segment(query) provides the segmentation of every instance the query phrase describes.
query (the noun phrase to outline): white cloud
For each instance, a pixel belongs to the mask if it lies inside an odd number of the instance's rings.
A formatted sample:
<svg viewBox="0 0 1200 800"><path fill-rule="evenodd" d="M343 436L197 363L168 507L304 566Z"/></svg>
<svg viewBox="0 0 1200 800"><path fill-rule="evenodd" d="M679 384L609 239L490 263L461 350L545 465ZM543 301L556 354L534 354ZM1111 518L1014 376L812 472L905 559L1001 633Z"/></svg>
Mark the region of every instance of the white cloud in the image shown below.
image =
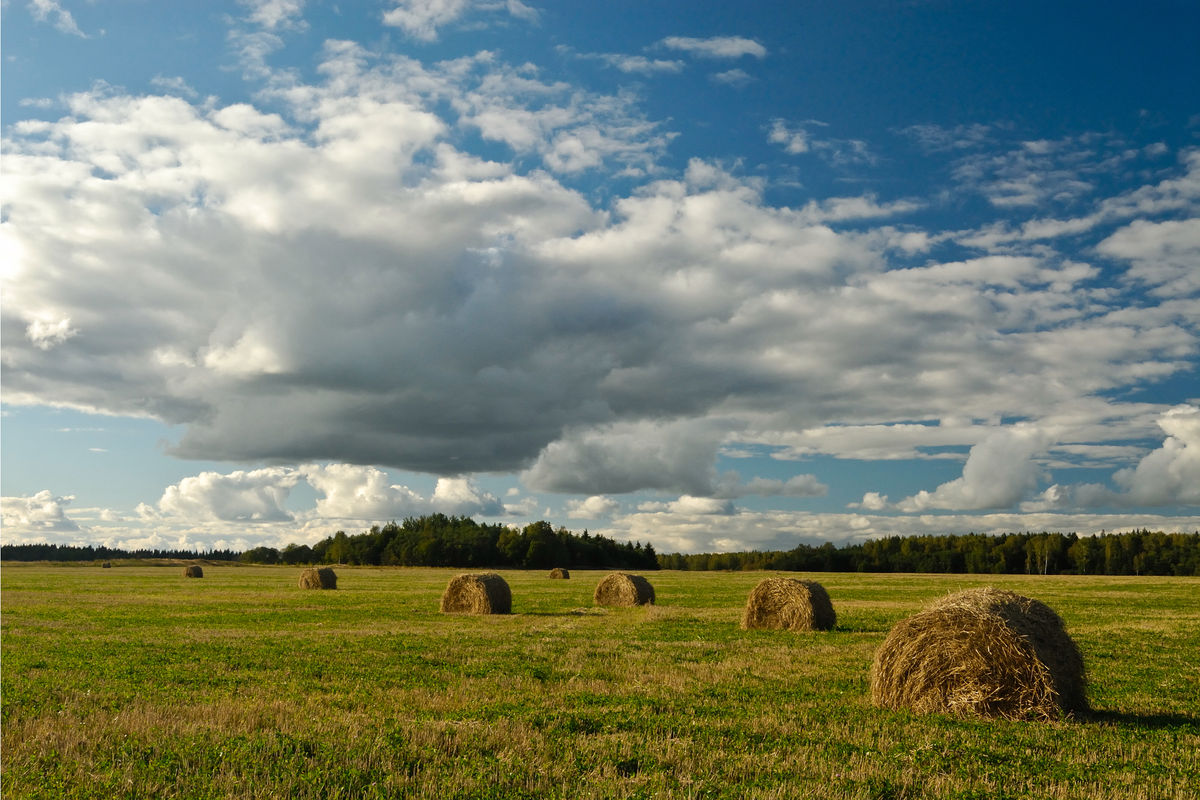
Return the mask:
<svg viewBox="0 0 1200 800"><path fill-rule="evenodd" d="M302 476L294 470L285 468L263 468L250 471L239 470L226 474L207 471L195 476L186 478L167 488L158 503L160 513L186 518L213 519L228 522L277 522L291 520L293 515L283 507L289 495Z"/></svg>
<svg viewBox="0 0 1200 800"><path fill-rule="evenodd" d="M271 71L256 102L230 105L101 89L69 96L64 117L9 129L2 180L3 225L5 399L159 418L185 427L178 455L259 463L343 462L394 467L450 477L426 499L363 468L313 468L324 504L300 523L404 508L502 509L462 475L522 469L531 489L594 496L652 489L700 498L821 492L816 476L726 484L713 466L720 447L765 444L792 458L816 452L853 457L960 458L955 449L976 446L963 477L910 502L914 507L981 508L1032 498L1043 459L1082 457L1082 451L1006 449L981 433L1004 416L1069 431L1072 447L1120 444L1150 406L1107 399L1126 389L1193 369L1198 345L1194 297L1127 295L1129 284L1096 285L1098 268L1041 246L971 258L937 249L951 233L876 224L923 210L923 203L869 193L814 199L797 208L771 204L764 180L696 158L679 174L659 164L671 134L644 115L634 95L591 93L486 53L429 66L331 41L312 84L291 73ZM177 487L160 513L194 510L210 520L289 520L283 502L294 473L236 482L227 475ZM1192 221L1155 219L1112 232L1097 253L1131 262L1135 280L1168 263L1182 277L1196 254ZM1141 207L1158 214L1192 207L1197 158L1187 154L1143 188L1093 203L1111 223ZM1065 143L1020 144L1026 165L1071 154ZM591 171L610 177L600 202L569 183ZM487 158L468 150L478 135L504 154ZM787 147L802 128L781 121L779 144ZM989 463L1003 467L995 486L975 474ZM804 146L817 154L829 139L805 133Z"/></svg>
<svg viewBox="0 0 1200 800"><path fill-rule="evenodd" d="M317 516L331 519L394 520L421 514L429 507L425 499L405 486L391 484L386 473L374 467L344 464L309 464L299 469L305 480L323 496L316 500L315 512Z"/></svg>
<svg viewBox="0 0 1200 800"><path fill-rule="evenodd" d="M0 497L0 510L6 541L18 543L21 536L33 536L32 541L44 541L47 534L78 532L81 527L66 514L66 507L74 500L74 496L56 496L48 490L42 490L31 496L25 497Z"/></svg>
<svg viewBox="0 0 1200 800"><path fill-rule="evenodd" d="M711 74L710 79L715 83L740 88L754 81L753 77L745 71L740 69L733 69Z"/></svg>
<svg viewBox="0 0 1200 800"><path fill-rule="evenodd" d="M1107 256L1129 260L1134 264L1128 274L1129 278L1148 285L1155 294L1171 297L1195 296L1200 289L1200 217L1184 220L1172 220L1160 222L1137 220L1111 234L1097 245L1097 251Z"/></svg>
<svg viewBox="0 0 1200 800"><path fill-rule="evenodd" d="M932 492L924 490L899 502L896 507L905 512L921 512L929 509L980 510L1012 507L1034 490L1043 471L1034 459L1053 443L1054 435L1033 425L1019 424L993 433L971 448L960 478L944 483Z"/></svg>
<svg viewBox="0 0 1200 800"><path fill-rule="evenodd" d="M83 38L87 38L86 34L79 28L71 12L62 8L61 4L55 0L29 0L28 7L35 20L42 22L50 22L58 31Z"/></svg>
<svg viewBox="0 0 1200 800"><path fill-rule="evenodd" d="M669 49L679 50L708 58L739 58L743 56L751 56L761 59L767 55L767 49L757 41L743 37L725 36L697 38L673 36L662 39L660 44Z"/></svg>
<svg viewBox="0 0 1200 800"><path fill-rule="evenodd" d="M528 21L536 21L538 15L535 9L517 0L498 2L491 0L393 0L395 6L383 13L383 24L400 28L415 39L430 42L437 40L440 29L457 22L472 12L485 12L506 11L510 16Z"/></svg>
<svg viewBox="0 0 1200 800"><path fill-rule="evenodd" d="M471 480L464 478L440 478L430 499L430 505L434 510L448 515L471 516L479 515L488 516L496 516L504 513L504 507L497 497L478 488Z"/></svg>
<svg viewBox="0 0 1200 800"><path fill-rule="evenodd" d="M249 19L255 23L269 30L284 29L303 29L302 15L306 0L238 0L249 9Z"/></svg>
<svg viewBox="0 0 1200 800"><path fill-rule="evenodd" d="M1200 406L1179 406L1168 411L1157 422L1167 437L1159 448L1143 458L1136 467L1117 472L1113 479L1127 491L1127 502L1138 505L1155 506L1175 504L1200 505Z"/></svg>
<svg viewBox="0 0 1200 800"><path fill-rule="evenodd" d="M44 351L49 350L80 333L71 327L71 321L69 317L64 317L53 321L39 318L31 320L26 329L26 334L29 340L39 349Z"/></svg>
<svg viewBox="0 0 1200 800"><path fill-rule="evenodd" d="M565 511L570 519L587 519L592 520L610 517L620 509L620 503L612 498L600 495L594 495L581 500L571 500L567 502Z"/></svg>
<svg viewBox="0 0 1200 800"><path fill-rule="evenodd" d="M785 151L790 154L806 153L809 149L809 133L802 127L790 128L784 120L775 119L768 134L768 142L782 145Z"/></svg>
<svg viewBox="0 0 1200 800"><path fill-rule="evenodd" d="M840 167L851 165L875 163L876 158L865 141L814 136L809 129L814 127L827 128L826 123L810 120L803 123L790 123L782 119L776 118L772 122L767 134L768 141L779 145L789 154L796 155L812 152L831 164Z"/></svg>
<svg viewBox="0 0 1200 800"><path fill-rule="evenodd" d="M684 62L676 60L650 59L643 56L605 53L607 54L584 55L583 57L597 58L609 66L625 73L652 74L681 72L684 66Z"/></svg>

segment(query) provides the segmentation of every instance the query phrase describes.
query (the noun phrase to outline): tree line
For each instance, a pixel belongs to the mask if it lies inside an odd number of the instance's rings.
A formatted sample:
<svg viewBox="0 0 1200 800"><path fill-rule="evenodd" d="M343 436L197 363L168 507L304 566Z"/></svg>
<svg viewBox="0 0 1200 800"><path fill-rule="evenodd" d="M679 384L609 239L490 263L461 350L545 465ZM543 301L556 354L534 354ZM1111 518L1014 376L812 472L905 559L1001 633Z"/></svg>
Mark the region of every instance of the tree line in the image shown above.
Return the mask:
<svg viewBox="0 0 1200 800"><path fill-rule="evenodd" d="M142 549L128 550L103 546L83 545L64 545L40 543L12 545L0 545L0 561L42 561L65 562L122 559L154 559L236 561L241 554L237 551L229 550L200 551L184 549Z"/></svg>
<svg viewBox="0 0 1200 800"><path fill-rule="evenodd" d="M375 526L356 536L341 531L313 545L290 544L283 548L257 547L246 551L126 550L91 545L79 546L44 544L0 545L0 559L16 561L88 561L124 558L157 559L202 559L259 564L337 564L456 567L472 568L501 567L536 569L563 567L651 570L765 570L831 572L917 572L940 573L1142 575L1200 576L1200 533L1155 533L1146 529L1086 536L1050 532L889 537L847 544L799 545L791 550L690 554L656 554L651 544L620 542L601 535L576 534L541 520L519 529L497 524L479 524L470 518L436 514Z"/></svg>
<svg viewBox="0 0 1200 800"><path fill-rule="evenodd" d="M258 547L241 554L240 560L249 563L291 563L452 567L507 567L533 569L561 567L655 570L659 568L656 554L651 544L620 542L601 535L575 534L562 527L555 529L549 522L539 521L518 529L499 524L481 524L468 517L434 514L373 527L359 535L347 535L343 530L312 546L291 544L281 550L268 547Z"/></svg>
<svg viewBox="0 0 1200 800"><path fill-rule="evenodd" d="M620 542L602 535L576 534L541 520L518 530L501 524L481 524L468 517L436 514L373 526L362 534L348 535L342 530L313 545L290 544L281 549L262 545L242 552L222 551L158 550L126 551L107 547L40 544L0 545L0 560L25 561L86 561L125 558L200 559L235 561L253 564L329 564L484 568L505 567L533 569L560 567L654 570L659 569L657 555L651 544Z"/></svg>
<svg viewBox="0 0 1200 800"><path fill-rule="evenodd" d="M1092 536L1046 532L1037 533L895 536L836 546L828 543L819 546L801 545L789 551L751 551L734 553L666 554L658 556L663 569L696 570L765 570L843 572L895 572L1025 574L1154 575L1200 576L1200 533L1162 533L1141 529L1122 533L1102 533Z"/></svg>

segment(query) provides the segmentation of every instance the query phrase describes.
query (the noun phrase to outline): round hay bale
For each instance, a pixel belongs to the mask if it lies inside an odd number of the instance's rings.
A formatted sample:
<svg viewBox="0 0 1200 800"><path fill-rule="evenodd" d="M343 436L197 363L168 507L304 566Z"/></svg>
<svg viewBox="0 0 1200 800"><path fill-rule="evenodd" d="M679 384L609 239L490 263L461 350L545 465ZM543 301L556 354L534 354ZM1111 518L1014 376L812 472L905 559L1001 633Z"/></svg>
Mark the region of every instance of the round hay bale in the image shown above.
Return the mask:
<svg viewBox="0 0 1200 800"><path fill-rule="evenodd" d="M569 570L562 568L555 568L550 571L549 576L552 579L570 579Z"/></svg>
<svg viewBox="0 0 1200 800"><path fill-rule="evenodd" d="M814 581L783 577L771 577L763 580L752 590L748 598L742 621L742 629L783 629L797 631L830 630L836 625L836 615L827 592L822 585Z"/></svg>
<svg viewBox="0 0 1200 800"><path fill-rule="evenodd" d="M203 578L203 571L200 565L188 565L184 571L184 577L193 578Z"/></svg>
<svg viewBox="0 0 1200 800"><path fill-rule="evenodd" d="M1083 658L1057 614L1041 602L1008 591L986 588L963 591L938 600L925 610L896 624L876 653L871 673L872 699L876 706L909 709L918 713L944 713L990 717L1052 719L1088 709Z"/></svg>
<svg viewBox="0 0 1200 800"><path fill-rule="evenodd" d="M644 577L621 572L608 574L597 586L594 593L594 604L604 606L635 606L654 603L656 598L652 585Z"/></svg>
<svg viewBox="0 0 1200 800"><path fill-rule="evenodd" d="M112 566L111 562L105 562L101 563L101 567L107 569L112 568Z"/></svg>
<svg viewBox="0 0 1200 800"><path fill-rule="evenodd" d="M484 574L461 574L451 579L441 599L440 609L442 613L494 614L511 614L511 592L507 583L500 575L493 573Z"/></svg>
<svg viewBox="0 0 1200 800"><path fill-rule="evenodd" d="M302 572L299 581L299 587L303 589L328 589L333 590L337 588L337 576L333 569L328 567L314 568L307 568Z"/></svg>

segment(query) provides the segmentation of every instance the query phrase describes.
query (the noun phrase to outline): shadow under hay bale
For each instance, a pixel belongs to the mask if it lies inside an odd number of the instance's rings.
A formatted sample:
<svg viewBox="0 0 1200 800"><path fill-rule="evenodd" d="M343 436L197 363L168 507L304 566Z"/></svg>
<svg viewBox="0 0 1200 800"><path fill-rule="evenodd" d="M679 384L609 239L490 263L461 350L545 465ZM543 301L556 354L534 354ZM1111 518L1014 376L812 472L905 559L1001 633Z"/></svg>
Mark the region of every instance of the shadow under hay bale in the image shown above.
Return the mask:
<svg viewBox="0 0 1200 800"><path fill-rule="evenodd" d="M814 581L783 577L772 577L763 580L752 590L748 598L741 625L743 629L781 629L797 631L830 630L836 625L836 615L828 594L822 585Z"/></svg>
<svg viewBox="0 0 1200 800"><path fill-rule="evenodd" d="M507 583L500 575L493 573L483 574L461 574L451 579L441 599L440 609L442 613L494 614L511 614L512 597L510 589Z"/></svg>
<svg viewBox="0 0 1200 800"><path fill-rule="evenodd" d="M1086 682L1082 656L1056 613L1043 603L1005 590L986 588L963 591L943 598L919 613L896 624L875 655L871 673L872 701L878 706L918 712L1012 718L1056 719L1070 713L1087 711Z"/></svg>
<svg viewBox="0 0 1200 800"><path fill-rule="evenodd" d="M549 576L552 579L569 579L570 577L569 570L562 568L555 568L550 571Z"/></svg>
<svg viewBox="0 0 1200 800"><path fill-rule="evenodd" d="M184 571L184 577L193 578L203 578L203 569L198 565L188 565Z"/></svg>
<svg viewBox="0 0 1200 800"><path fill-rule="evenodd" d="M594 593L594 604L602 606L636 606L655 603L655 592L651 584L643 577L617 571L605 577L597 586Z"/></svg>
<svg viewBox="0 0 1200 800"><path fill-rule="evenodd" d="M333 590L337 588L337 576L333 569L327 567L305 569L301 574L299 580L299 587L303 589L315 589L320 590L324 589Z"/></svg>

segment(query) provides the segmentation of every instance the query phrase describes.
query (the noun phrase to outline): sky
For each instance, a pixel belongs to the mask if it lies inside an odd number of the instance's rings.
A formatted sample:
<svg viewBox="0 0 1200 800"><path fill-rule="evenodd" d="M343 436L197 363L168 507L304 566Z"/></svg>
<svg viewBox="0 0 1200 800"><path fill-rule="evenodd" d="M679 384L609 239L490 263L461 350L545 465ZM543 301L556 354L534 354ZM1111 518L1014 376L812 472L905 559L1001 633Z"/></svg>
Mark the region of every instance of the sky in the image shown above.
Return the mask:
<svg viewBox="0 0 1200 800"><path fill-rule="evenodd" d="M1126 3L945 0L540 2L536 0L3 1L0 193L0 438L3 541L199 549L288 545L434 512L521 526L539 520L680 553L772 549L894 535L1200 528L1200 7L1189 0Z"/></svg>

